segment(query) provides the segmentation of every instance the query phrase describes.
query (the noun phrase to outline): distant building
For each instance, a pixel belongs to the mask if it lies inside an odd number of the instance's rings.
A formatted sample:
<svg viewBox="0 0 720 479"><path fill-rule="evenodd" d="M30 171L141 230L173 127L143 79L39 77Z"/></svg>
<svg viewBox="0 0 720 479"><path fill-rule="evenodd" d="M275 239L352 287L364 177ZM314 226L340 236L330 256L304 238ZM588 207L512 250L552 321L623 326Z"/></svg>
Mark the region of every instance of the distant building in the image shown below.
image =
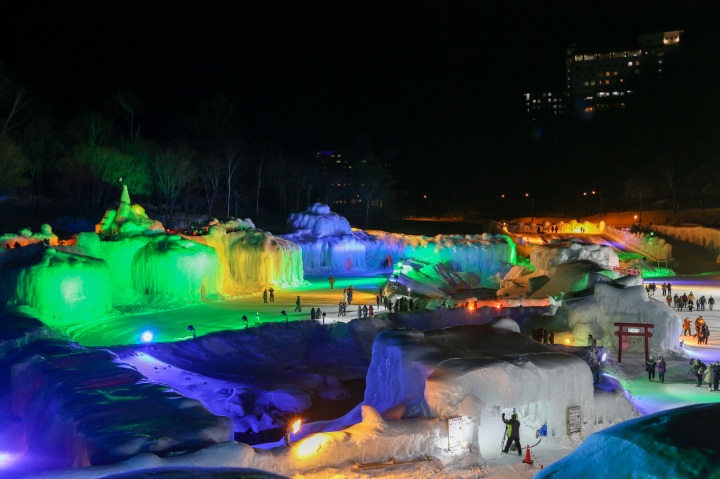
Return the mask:
<svg viewBox="0 0 720 479"><path fill-rule="evenodd" d="M591 114L600 111L621 108L625 108L628 97L648 87L650 82L662 80L665 60L679 50L682 30L638 35L638 44L632 48L626 49L580 51L574 46L566 51L566 92L579 110L575 113Z"/></svg>
<svg viewBox="0 0 720 479"><path fill-rule="evenodd" d="M567 92L551 92L548 91L540 93L525 93L525 105L527 117L530 123L535 123L544 121L556 117L566 115L569 103Z"/></svg>
<svg viewBox="0 0 720 479"><path fill-rule="evenodd" d="M315 157L320 166L323 182L321 186L325 191L324 200L335 211L349 212L356 209L361 209L363 201L358 191L365 185L358 184L354 170L367 160L354 158L351 153L325 150L317 152ZM371 205L373 209L381 209L385 206L383 197L373 199ZM390 171L391 165L388 161L383 161L383 166Z"/></svg>
<svg viewBox="0 0 720 479"><path fill-rule="evenodd" d="M580 49L574 45L566 50L565 92L525 94L525 103L528 122L532 123L571 112L579 116L591 116L598 112L625 108L630 97L646 89L663 78L666 63L674 54L680 50L682 30L669 31L638 35L636 46L611 49ZM563 101L563 108L559 107L561 97Z"/></svg>

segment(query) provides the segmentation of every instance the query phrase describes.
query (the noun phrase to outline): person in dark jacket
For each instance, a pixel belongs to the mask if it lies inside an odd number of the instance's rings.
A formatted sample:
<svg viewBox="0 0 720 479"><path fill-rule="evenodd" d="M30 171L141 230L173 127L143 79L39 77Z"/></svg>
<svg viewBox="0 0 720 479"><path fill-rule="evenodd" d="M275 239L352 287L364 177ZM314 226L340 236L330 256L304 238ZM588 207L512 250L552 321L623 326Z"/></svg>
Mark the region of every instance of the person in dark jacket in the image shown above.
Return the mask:
<svg viewBox="0 0 720 479"><path fill-rule="evenodd" d="M657 367L659 375L659 379L661 383L664 383L665 376L666 370L667 367L663 357L660 357L657 363Z"/></svg>
<svg viewBox="0 0 720 479"><path fill-rule="evenodd" d="M518 455L522 455L522 448L520 444L519 432L520 424L517 418L518 417L516 413L513 413L510 420L505 420L505 415L503 412L502 417L503 422L507 425L507 441L503 452L508 453L512 443L514 442L517 448Z"/></svg>
<svg viewBox="0 0 720 479"><path fill-rule="evenodd" d="M655 377L656 365L657 365L653 357L654 356L650 356L648 360L646 362L646 366L645 368L648 373L649 381L653 382Z"/></svg>

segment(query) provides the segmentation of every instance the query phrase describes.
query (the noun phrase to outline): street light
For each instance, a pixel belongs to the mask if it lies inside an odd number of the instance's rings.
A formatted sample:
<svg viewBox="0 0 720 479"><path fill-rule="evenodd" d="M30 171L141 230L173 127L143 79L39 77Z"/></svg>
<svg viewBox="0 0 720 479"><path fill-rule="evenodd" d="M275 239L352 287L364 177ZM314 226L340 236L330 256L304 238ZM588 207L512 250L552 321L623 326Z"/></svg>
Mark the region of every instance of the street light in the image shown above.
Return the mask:
<svg viewBox="0 0 720 479"><path fill-rule="evenodd" d="M432 198L430 197L426 194L424 194L422 198L428 200L429 204L429 216L432 217Z"/></svg>
<svg viewBox="0 0 720 479"><path fill-rule="evenodd" d="M534 196L532 196L528 193L525 193L525 197L528 198L530 198L531 202L531 224L534 223Z"/></svg>

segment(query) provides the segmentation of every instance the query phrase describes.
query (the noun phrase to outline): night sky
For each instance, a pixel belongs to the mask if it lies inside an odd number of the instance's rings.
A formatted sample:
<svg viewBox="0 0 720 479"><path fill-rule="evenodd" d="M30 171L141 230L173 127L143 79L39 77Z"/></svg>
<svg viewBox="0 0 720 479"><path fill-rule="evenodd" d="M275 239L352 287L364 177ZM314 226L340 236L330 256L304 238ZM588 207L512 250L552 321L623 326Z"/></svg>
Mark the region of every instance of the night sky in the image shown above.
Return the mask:
<svg viewBox="0 0 720 479"><path fill-rule="evenodd" d="M121 88L133 92L143 107L142 132L145 137L166 140L181 130L181 120L191 114L202 100L223 96L235 103L245 132L257 142L268 142L303 154L322 149L346 149L362 134L377 148L396 151L401 165L444 164L481 171L494 161L516 160L513 146L528 131L523 114L522 92L546 89L563 90L564 51L571 43L599 46L632 46L638 33L684 28L687 35L715 27L718 9L713 2L692 2L692 8L677 2L511 2L507 1L367 2L257 2L59 1L36 2L21 0L3 3L0 19L0 57L32 94L60 116L106 106L112 91Z"/></svg>

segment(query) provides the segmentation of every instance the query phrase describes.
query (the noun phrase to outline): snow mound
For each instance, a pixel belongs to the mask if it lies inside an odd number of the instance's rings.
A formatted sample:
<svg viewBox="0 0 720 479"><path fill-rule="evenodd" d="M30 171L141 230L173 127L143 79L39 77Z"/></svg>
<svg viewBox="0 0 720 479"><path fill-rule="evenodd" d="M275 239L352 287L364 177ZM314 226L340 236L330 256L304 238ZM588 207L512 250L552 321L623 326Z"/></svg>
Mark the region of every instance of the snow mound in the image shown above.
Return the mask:
<svg viewBox="0 0 720 479"><path fill-rule="evenodd" d="M676 313L659 301L650 300L643 286L637 285L626 286L623 279L607 283L597 283L592 288L592 294L579 297L565 298L555 314L560 329L571 331L576 344L583 344L588 334L612 351L617 352L617 339L615 322L638 323L650 323L654 325L649 343L652 352L658 353L668 350L678 350L681 330L681 319ZM639 343L630 345L637 348ZM638 283L636 278L632 283Z"/></svg>
<svg viewBox="0 0 720 479"><path fill-rule="evenodd" d="M570 455L539 472L534 479L579 477L586 478L606 478L611 470L623 477L642 477L646 479L717 477L717 459L720 453L714 430L709 426L720 422L720 404L700 404L665 411L627 421L591 435Z"/></svg>
<svg viewBox="0 0 720 479"><path fill-rule="evenodd" d="M112 309L112 286L111 273L106 262L95 258L57 251L40 243L22 248L0 251L0 302L7 302L14 305L26 305L35 309L41 316L57 324L65 324L107 313Z"/></svg>

